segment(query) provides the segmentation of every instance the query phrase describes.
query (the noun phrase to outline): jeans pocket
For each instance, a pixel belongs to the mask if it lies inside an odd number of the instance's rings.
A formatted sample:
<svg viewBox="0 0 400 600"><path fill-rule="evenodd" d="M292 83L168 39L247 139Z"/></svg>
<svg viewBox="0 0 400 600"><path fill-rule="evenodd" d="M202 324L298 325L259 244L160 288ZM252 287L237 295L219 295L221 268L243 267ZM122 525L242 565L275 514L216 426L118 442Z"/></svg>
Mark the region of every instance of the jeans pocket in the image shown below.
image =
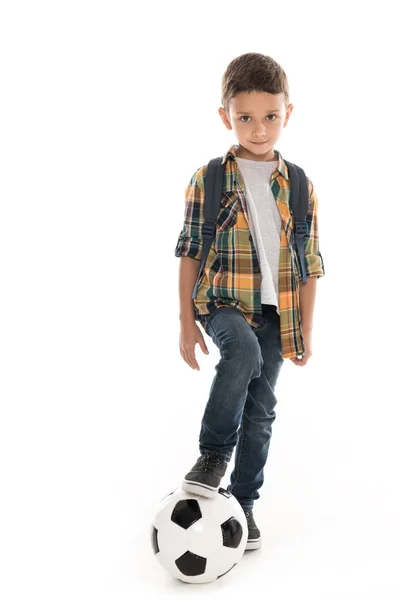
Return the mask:
<svg viewBox="0 0 400 600"><path fill-rule="evenodd" d="M216 309L215 309L209 314L202 314L200 317L201 320L204 325L204 329L207 334L211 337L211 335L209 331L209 323L210 319L213 315Z"/></svg>

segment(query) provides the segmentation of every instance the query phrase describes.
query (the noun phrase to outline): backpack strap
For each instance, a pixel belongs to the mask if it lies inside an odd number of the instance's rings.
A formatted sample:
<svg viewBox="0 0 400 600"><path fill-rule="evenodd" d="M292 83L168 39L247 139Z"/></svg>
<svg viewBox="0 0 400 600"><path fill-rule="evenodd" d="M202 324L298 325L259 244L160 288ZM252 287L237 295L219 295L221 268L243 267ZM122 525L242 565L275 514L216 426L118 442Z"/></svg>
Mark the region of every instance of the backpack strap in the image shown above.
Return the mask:
<svg viewBox="0 0 400 600"><path fill-rule="evenodd" d="M304 284L307 280L305 261L304 242L304 237L308 232L308 225L306 218L309 206L309 199L307 178L303 169L285 159L289 171L290 185L289 207L291 212L294 216L295 234L295 244L299 255L301 271L301 277Z"/></svg>
<svg viewBox="0 0 400 600"><path fill-rule="evenodd" d="M202 256L199 272L193 292L192 299L196 298L198 285L202 274L205 263L215 236L216 228L216 223L220 208L221 198L223 191L224 184L225 166L222 162L223 156L209 160L205 180L204 215L204 221L202 225L202 237L203 241Z"/></svg>

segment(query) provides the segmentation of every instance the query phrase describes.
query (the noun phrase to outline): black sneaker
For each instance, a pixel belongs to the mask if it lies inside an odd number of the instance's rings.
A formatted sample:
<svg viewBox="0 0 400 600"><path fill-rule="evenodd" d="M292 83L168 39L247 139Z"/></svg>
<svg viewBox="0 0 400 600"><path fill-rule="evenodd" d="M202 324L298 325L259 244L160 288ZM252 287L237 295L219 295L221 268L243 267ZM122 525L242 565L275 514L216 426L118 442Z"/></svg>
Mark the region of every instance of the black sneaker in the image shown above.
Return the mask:
<svg viewBox="0 0 400 600"><path fill-rule="evenodd" d="M261 536L260 531L255 523L252 510L243 509L246 517L248 528L248 538L245 550L250 550L257 549L261 547Z"/></svg>
<svg viewBox="0 0 400 600"><path fill-rule="evenodd" d="M224 457L214 453L208 453L200 456L190 471L186 475L180 487L185 491L210 498L214 498L217 496L220 482L226 471L228 463Z"/></svg>

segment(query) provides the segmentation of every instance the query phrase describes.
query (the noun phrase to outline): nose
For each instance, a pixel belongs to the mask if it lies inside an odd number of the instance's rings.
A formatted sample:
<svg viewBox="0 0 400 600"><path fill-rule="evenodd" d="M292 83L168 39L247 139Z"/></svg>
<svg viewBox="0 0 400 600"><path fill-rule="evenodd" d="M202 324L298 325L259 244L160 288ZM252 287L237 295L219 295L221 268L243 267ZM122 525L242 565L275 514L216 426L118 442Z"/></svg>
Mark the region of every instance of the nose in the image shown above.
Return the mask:
<svg viewBox="0 0 400 600"><path fill-rule="evenodd" d="M264 125L263 124L257 125L254 130L254 133L255 137L265 137L267 133L267 131Z"/></svg>

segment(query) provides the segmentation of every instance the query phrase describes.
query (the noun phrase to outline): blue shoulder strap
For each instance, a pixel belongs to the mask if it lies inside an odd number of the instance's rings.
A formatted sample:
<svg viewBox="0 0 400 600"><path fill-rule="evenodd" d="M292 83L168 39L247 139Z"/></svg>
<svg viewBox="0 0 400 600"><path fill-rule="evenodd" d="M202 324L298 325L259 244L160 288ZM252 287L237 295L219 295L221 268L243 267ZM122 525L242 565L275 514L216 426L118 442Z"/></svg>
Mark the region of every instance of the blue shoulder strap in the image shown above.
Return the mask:
<svg viewBox="0 0 400 600"><path fill-rule="evenodd" d="M301 275L303 283L306 283L307 279L305 262L304 241L304 237L308 232L308 225L306 219L309 206L309 199L307 178L303 169L285 159L289 172L290 184L289 207L294 216L295 236L295 245L300 259Z"/></svg>
<svg viewBox="0 0 400 600"><path fill-rule="evenodd" d="M202 256L200 267L196 283L192 295L192 299L196 298L199 281L216 232L216 222L220 208L221 197L223 192L225 169L225 164L222 164L222 157L218 157L211 160L208 164L205 179L204 216L204 221L202 225L202 237L203 241Z"/></svg>
<svg viewBox="0 0 400 600"><path fill-rule="evenodd" d="M196 298L198 286L216 231L216 223L220 208L220 204L224 186L225 166L222 162L222 156L209 160L205 177L204 220L202 227L202 235L203 243L201 263L196 283L192 295L192 299ZM290 184L289 207L294 217L295 233L294 242L298 252L301 270L301 276L303 283L307 281L304 253L304 237L308 231L306 217L309 205L308 184L304 169L284 159L289 171Z"/></svg>

